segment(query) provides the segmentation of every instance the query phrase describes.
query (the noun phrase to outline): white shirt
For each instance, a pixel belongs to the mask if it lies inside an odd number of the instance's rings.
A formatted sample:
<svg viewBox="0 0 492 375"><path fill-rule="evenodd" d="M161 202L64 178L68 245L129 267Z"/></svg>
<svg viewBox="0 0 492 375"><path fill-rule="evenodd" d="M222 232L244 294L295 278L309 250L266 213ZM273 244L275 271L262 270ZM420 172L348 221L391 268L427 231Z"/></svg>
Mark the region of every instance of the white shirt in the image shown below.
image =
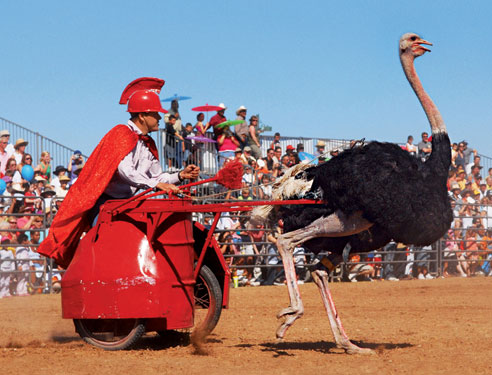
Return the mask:
<svg viewBox="0 0 492 375"><path fill-rule="evenodd" d="M127 198L133 196L138 189L150 187L153 188L160 182L164 183L175 184L180 181L177 173L171 174L163 172L159 162L150 151L143 141L139 139L135 147L120 163L110 182L103 193L115 198ZM143 134L140 130L132 121L128 121L128 125L131 130L138 134Z"/></svg>

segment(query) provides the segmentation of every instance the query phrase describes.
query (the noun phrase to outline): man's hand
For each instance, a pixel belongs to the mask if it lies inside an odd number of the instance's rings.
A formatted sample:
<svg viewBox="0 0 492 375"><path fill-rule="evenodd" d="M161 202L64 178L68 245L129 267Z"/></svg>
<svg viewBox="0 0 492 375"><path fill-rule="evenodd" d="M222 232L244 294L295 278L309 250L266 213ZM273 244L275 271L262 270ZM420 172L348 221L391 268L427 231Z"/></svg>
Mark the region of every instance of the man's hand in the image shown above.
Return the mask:
<svg viewBox="0 0 492 375"><path fill-rule="evenodd" d="M188 165L180 172L180 178L184 180L185 179L189 179L193 180L199 177L200 168L198 166L191 164L189 165Z"/></svg>
<svg viewBox="0 0 492 375"><path fill-rule="evenodd" d="M168 193L171 192L175 194L177 194L181 192L181 190L175 185L161 182L156 185L156 188Z"/></svg>

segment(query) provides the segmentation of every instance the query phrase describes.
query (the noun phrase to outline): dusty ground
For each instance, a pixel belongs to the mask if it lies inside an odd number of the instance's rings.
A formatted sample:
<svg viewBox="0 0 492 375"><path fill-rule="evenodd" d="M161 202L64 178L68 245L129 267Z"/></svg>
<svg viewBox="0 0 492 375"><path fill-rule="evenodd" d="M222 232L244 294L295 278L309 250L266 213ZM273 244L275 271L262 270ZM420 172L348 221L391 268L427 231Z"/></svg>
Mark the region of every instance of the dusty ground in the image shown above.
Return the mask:
<svg viewBox="0 0 492 375"><path fill-rule="evenodd" d="M334 347L328 323L316 287L312 284L301 285L301 290L305 304L305 315L288 332L284 342L276 343L274 336L277 325L275 314L287 304L287 290L281 286L232 289L230 309L223 312L219 325L206 343L207 356L192 355L193 347L185 343L164 343L152 333L140 340L137 348L129 351L108 352L86 345L74 331L71 321L61 319L60 296L40 296L0 299L0 370L1 374L130 374L204 373L253 374L308 374L320 370L324 373L433 374L492 374L492 278L450 279L385 282L332 284L333 294L349 337L362 346L376 349L377 354L369 356L349 356Z"/></svg>

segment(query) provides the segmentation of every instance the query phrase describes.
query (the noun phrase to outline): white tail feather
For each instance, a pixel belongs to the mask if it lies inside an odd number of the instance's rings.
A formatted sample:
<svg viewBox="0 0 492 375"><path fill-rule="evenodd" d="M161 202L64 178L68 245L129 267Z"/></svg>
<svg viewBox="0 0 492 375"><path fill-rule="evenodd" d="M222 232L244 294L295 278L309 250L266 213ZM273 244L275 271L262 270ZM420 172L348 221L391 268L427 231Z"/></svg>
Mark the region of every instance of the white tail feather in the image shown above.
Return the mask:
<svg viewBox="0 0 492 375"><path fill-rule="evenodd" d="M311 165L302 163L293 166L285 171L284 175L276 179L276 180L272 187L272 200L286 200L295 196L301 196L307 193L311 188L313 181L308 181L302 178L294 178L297 174L313 166ZM260 222L265 222L273 209L273 206L268 205L266 206L258 206L253 209L251 219Z"/></svg>

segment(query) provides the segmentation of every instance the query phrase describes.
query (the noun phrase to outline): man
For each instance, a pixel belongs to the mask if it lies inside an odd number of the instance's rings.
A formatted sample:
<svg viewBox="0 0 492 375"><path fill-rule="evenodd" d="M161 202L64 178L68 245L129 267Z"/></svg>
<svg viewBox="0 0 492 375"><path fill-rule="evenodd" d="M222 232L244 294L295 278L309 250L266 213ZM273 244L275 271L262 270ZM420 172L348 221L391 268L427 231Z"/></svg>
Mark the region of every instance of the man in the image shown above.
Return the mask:
<svg viewBox="0 0 492 375"><path fill-rule="evenodd" d="M215 115L211 118L209 122L209 126L213 128L214 135L214 139L217 140L218 136L219 136L223 133L223 129L216 127L221 123L227 121L227 120L225 116L225 111L227 108L224 103L220 103L218 106L222 110L218 110L216 115Z"/></svg>
<svg viewBox="0 0 492 375"><path fill-rule="evenodd" d="M275 153L276 152L272 149L268 149L267 153L267 157L265 158L264 159L266 163L266 168L267 166L268 171L273 172L273 168L275 163L276 163L274 159Z"/></svg>
<svg viewBox="0 0 492 375"><path fill-rule="evenodd" d="M471 165L473 165L472 159L471 158L471 154L474 154L474 156L477 156L477 150L469 148L468 147L468 143L464 140L460 143L463 144L463 151L465 167L465 171L469 174L471 169Z"/></svg>
<svg viewBox="0 0 492 375"><path fill-rule="evenodd" d="M5 149L9 155L9 157L13 154L15 150L13 145L10 142L9 144L10 137L10 133L7 129L3 129L5 130L0 131L0 140L3 141L7 141L7 145L5 148Z"/></svg>
<svg viewBox="0 0 492 375"><path fill-rule="evenodd" d="M324 154L325 152L325 145L326 145L324 141L319 139L316 145L316 149L315 156L318 157Z"/></svg>
<svg viewBox="0 0 492 375"><path fill-rule="evenodd" d="M105 135L87 161L76 182L72 186L53 221L47 238L43 241L38 250L40 254L54 258L57 264L66 268L70 263L82 234L89 229L99 212L99 208L108 200L117 198L122 199L128 198L135 194L138 189L154 188L167 192L179 193L180 189L174 185L185 179L196 179L199 174L199 167L189 164L185 169L173 174L164 173L159 162L156 144L148 134L158 130L161 117L158 112L167 113L162 107L158 94L164 84L163 80L155 78L139 78L129 84L122 93L120 104L128 104L128 111L131 117L126 125L118 125Z"/></svg>
<svg viewBox="0 0 492 375"><path fill-rule="evenodd" d="M70 177L72 183L75 183L74 182L77 177L75 174L75 169L76 171L79 167L83 167L85 162L84 158L80 150L75 150L73 155L72 155L67 167L68 176Z"/></svg>
<svg viewBox="0 0 492 375"><path fill-rule="evenodd" d="M280 146L276 146L274 150L274 159L275 163L279 163L280 164L282 156L282 150Z"/></svg>
<svg viewBox="0 0 492 375"><path fill-rule="evenodd" d="M8 136L5 136L6 132L8 133L8 131L3 130L0 134L2 134L0 137L0 173L5 174L7 163L11 155L7 150L7 146L9 145L8 140Z"/></svg>
<svg viewBox="0 0 492 375"><path fill-rule="evenodd" d="M422 140L418 145L418 150L420 159L425 162L427 160L431 153L432 149L432 145L428 138L428 133L426 132L421 133Z"/></svg>
<svg viewBox="0 0 492 375"><path fill-rule="evenodd" d="M247 145L248 125L245 119L246 119L247 109L245 106L240 106L236 111L237 116L236 120L239 120L243 122L235 126L235 136L236 138L239 142L242 149Z"/></svg>

